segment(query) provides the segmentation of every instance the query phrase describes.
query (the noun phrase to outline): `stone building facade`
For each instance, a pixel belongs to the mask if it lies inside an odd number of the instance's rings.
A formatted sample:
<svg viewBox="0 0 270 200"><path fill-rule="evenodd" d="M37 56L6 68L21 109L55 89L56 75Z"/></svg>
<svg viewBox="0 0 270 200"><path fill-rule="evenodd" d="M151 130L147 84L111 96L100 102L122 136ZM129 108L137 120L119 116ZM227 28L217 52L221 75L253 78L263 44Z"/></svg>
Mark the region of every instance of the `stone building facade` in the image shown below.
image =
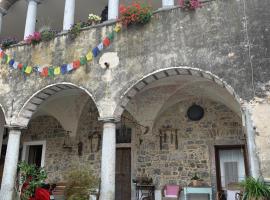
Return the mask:
<svg viewBox="0 0 270 200"><path fill-rule="evenodd" d="M63 181L66 170L74 164L83 165L92 169L101 180L101 200L115 200L115 178L117 159L116 148L131 148L131 179L144 174L152 177L158 190L168 183L187 184L193 173L198 172L215 191L217 186L215 147L227 145L237 145L244 146L248 163L248 174L256 177L263 176L267 181L270 177L269 167L270 159L269 154L270 142L268 119L270 115L269 106L269 29L269 0L240 0L238 1L213 1L205 2L202 8L192 12L177 7L161 9L155 13L151 22L144 26L134 26L123 30L115 36L113 43L99 56L94 61L69 74L46 78L33 74L26 76L4 64L0 64L0 103L2 112L1 129L5 123L9 130L9 137L3 140L7 147L5 166L1 189L1 199L11 200L20 148L26 142L37 140L46 141L45 164L51 181ZM18 45L6 50L7 54L14 56L21 62L31 65L40 65L68 63L86 53L88 49L98 43L114 29L115 21L109 21L99 25L84 29L75 40L71 41L64 32L52 41L34 46ZM131 119L132 139L130 144L116 144L116 130L121 117L126 115ZM185 112L194 103L201 105L205 111L205 115L199 122L189 121ZM89 135L97 130L102 137L99 151L92 152ZM171 144L171 133L176 131L178 142L176 150L175 135ZM82 155L78 155L78 145L83 142ZM94 137L92 145L96 148L99 139ZM108 70L104 68L104 60L111 64ZM63 148L64 142L69 140L69 148ZM164 142L160 145L160 129ZM131 192L134 199L134 187Z"/></svg>

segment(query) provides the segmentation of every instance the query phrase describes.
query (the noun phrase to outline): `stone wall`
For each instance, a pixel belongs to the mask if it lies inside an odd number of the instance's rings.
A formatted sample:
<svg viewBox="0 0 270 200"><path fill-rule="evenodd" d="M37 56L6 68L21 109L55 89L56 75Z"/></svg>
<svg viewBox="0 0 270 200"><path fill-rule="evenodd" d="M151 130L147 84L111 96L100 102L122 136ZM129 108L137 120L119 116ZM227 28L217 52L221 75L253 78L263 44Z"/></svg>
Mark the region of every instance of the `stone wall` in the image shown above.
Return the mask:
<svg viewBox="0 0 270 200"><path fill-rule="evenodd" d="M140 137L143 141L141 145L136 149L137 153L137 175L148 175L153 178L157 187L161 187L168 183L176 183L182 185L189 184L191 177L197 172L199 176L203 178L209 185L215 185L216 178L214 145L221 145L244 144L243 134L241 130L241 121L239 117L225 106L218 103L203 99L193 99L179 103L171 107L164 112L156 119L152 132ZM186 114L187 110L194 102L200 105L205 109L205 116L199 121L192 121L188 119ZM162 150L160 150L160 142L159 133L160 129L168 131L163 131L168 136L165 143L163 138ZM178 143L178 149L176 149L175 140L175 129L177 129ZM174 130L168 129L163 129L169 125ZM171 144L171 134L173 134L173 141Z"/></svg>
<svg viewBox="0 0 270 200"><path fill-rule="evenodd" d="M31 141L37 141L46 140L45 167L48 173L48 178L50 182L60 182L65 180L65 175L71 170L75 168L86 168L93 171L98 178L100 174L101 144L98 151L98 141L97 134L92 140L92 150L91 147L91 139L89 139L89 133L96 131L101 131L101 124L98 122L97 117L98 116L96 108L93 103L89 101L85 106L81 114L77 131L76 137L66 137L66 132L59 123L56 119L50 116L39 116L33 119L30 123L28 129L23 132L22 142ZM79 141L83 143L83 148L81 157L78 154L78 145ZM63 148L64 141L68 146L72 147L72 149L67 148Z"/></svg>

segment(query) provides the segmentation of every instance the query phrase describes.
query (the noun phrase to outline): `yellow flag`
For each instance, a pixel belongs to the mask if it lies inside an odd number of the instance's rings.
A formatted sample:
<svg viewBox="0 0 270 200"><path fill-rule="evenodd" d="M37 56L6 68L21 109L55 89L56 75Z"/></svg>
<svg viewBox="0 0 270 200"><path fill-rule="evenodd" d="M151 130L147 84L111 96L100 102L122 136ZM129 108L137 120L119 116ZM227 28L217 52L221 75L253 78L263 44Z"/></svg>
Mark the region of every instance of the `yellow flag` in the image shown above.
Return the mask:
<svg viewBox="0 0 270 200"><path fill-rule="evenodd" d="M120 24L116 24L115 28L114 26L114 30L117 34L121 29L121 25Z"/></svg>
<svg viewBox="0 0 270 200"><path fill-rule="evenodd" d="M58 66L54 68L54 75L59 75L61 72L61 70L59 66Z"/></svg>
<svg viewBox="0 0 270 200"><path fill-rule="evenodd" d="M8 65L11 59L10 56L7 56L6 64L7 63Z"/></svg>
<svg viewBox="0 0 270 200"><path fill-rule="evenodd" d="M25 73L30 74L32 71L32 67L31 66L27 66L25 70Z"/></svg>
<svg viewBox="0 0 270 200"><path fill-rule="evenodd" d="M92 51L89 51L86 56L86 58L88 62L93 60L93 55Z"/></svg>

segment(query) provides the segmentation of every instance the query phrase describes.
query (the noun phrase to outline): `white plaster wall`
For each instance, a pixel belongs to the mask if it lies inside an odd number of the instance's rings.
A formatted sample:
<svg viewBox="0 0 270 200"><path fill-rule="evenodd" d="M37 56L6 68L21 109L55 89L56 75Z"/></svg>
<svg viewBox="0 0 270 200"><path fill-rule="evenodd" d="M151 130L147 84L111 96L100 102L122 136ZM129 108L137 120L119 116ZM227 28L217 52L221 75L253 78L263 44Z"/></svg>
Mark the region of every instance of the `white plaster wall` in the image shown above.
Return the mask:
<svg viewBox="0 0 270 200"><path fill-rule="evenodd" d="M77 93L79 94L74 93L68 94L64 93L66 94L60 94L53 97L41 105L34 117L41 115L50 115L55 117L60 123L66 131L70 131L70 135L71 137L75 137L81 113L83 108L89 99L89 98L86 94L82 93Z"/></svg>
<svg viewBox="0 0 270 200"><path fill-rule="evenodd" d="M261 172L264 178L269 179L270 179L270 153L269 155L270 149L270 128L269 124L270 114L270 103L269 99L264 100L260 99L257 99L251 103L250 106L251 111L252 115L253 124L256 132L255 141L257 149L258 156L259 156Z"/></svg>

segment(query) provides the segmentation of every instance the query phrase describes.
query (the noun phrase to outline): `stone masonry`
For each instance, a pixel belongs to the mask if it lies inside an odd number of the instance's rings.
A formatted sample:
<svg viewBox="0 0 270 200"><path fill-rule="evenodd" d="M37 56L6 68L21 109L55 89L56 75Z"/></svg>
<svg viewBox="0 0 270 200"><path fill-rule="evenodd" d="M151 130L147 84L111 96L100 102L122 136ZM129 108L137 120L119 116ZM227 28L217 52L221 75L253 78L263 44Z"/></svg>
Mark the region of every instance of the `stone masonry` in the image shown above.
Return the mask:
<svg viewBox="0 0 270 200"><path fill-rule="evenodd" d="M216 177L215 162L214 145L222 145L245 144L241 126L241 121L239 117L225 106L218 103L203 99L195 99L188 101L179 103L171 107L164 112L157 118L152 132L140 137L144 142L136 148L137 156L137 176L146 175L153 178L155 184L159 188L168 183L173 183L182 185L186 185L190 183L190 178L196 173L210 185L216 185L215 181ZM188 119L186 114L187 110L193 103L200 105L205 109L205 116L199 121L192 121ZM159 130L163 128L167 138L165 143L163 134L163 139L162 150L160 150L159 139ZM177 129L178 143L178 149L176 149L175 142L175 129ZM164 128L164 127L170 126L173 130ZM173 142L170 141L173 136Z"/></svg>

